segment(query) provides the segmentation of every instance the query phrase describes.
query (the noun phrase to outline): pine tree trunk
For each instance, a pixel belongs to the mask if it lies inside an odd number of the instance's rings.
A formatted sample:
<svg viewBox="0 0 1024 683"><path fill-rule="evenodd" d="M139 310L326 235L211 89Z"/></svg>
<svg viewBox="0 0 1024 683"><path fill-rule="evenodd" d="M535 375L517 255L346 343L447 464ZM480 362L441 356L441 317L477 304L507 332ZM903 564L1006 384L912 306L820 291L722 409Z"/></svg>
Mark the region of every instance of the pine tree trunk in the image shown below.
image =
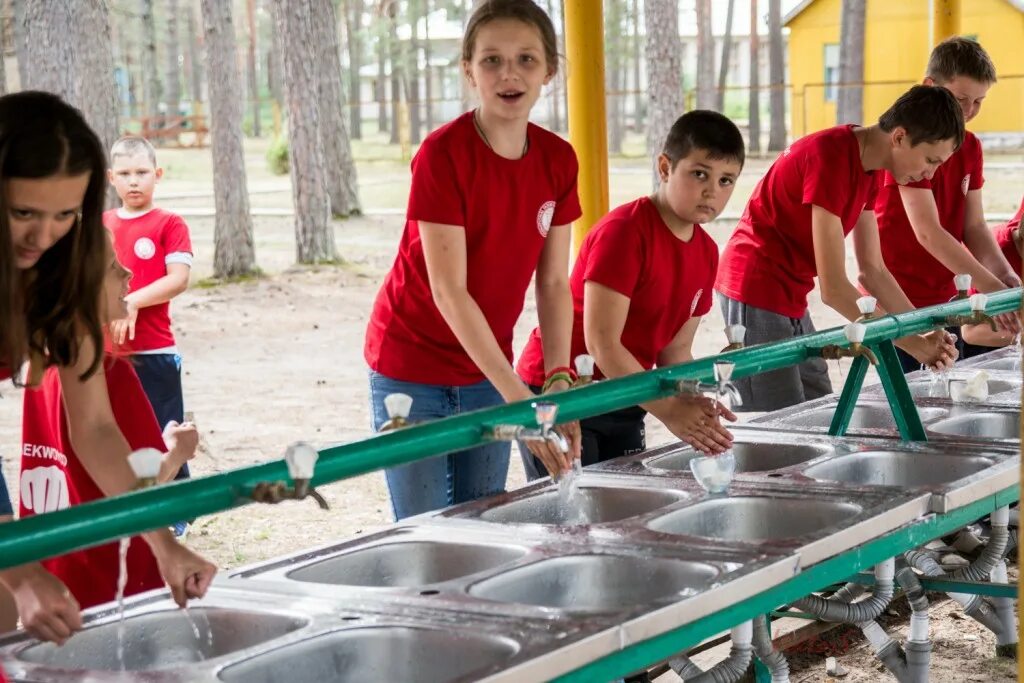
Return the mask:
<svg viewBox="0 0 1024 683"><path fill-rule="evenodd" d="M683 94L681 84L681 45L679 37L678 10L678 0L645 0L644 7L646 35L645 56L648 78L648 134L647 143L649 154L653 159L661 150L667 134L675 120L683 113ZM657 187L659 180L656 169L652 166L654 187Z"/></svg>
<svg viewBox="0 0 1024 683"><path fill-rule="evenodd" d="M358 198L357 175L347 129L343 94L338 31L338 25L332 0L313 0L315 40L319 90L320 124L325 171L324 178L333 215L346 216L361 212Z"/></svg>
<svg viewBox="0 0 1024 683"><path fill-rule="evenodd" d="M424 32L423 51L425 68L424 73L425 100L423 108L425 117L424 121L427 134L435 128L434 106L433 69L431 65L432 53L432 47L429 29L429 24L431 8L431 0L424 0L425 5L424 18Z"/></svg>
<svg viewBox="0 0 1024 683"><path fill-rule="evenodd" d="M378 132L383 133L388 130L389 123L388 118L387 85L387 79L388 79L386 67L387 63L388 49L387 43L388 37L384 35L377 39L377 51L378 73L375 85L375 96L378 106Z"/></svg>
<svg viewBox="0 0 1024 683"><path fill-rule="evenodd" d="M400 114L403 80L401 46L397 35L396 3L388 3L387 13L389 28L388 44L389 50L390 75L391 113L391 127L390 144L398 144L402 141L400 132L401 118Z"/></svg>
<svg viewBox="0 0 1024 683"><path fill-rule="evenodd" d="M641 30L642 16L639 9L638 0L632 0L633 33L632 40L632 55L633 77L632 85L634 93L634 107L633 130L638 132L644 129L644 110L646 105L644 91L641 82Z"/></svg>
<svg viewBox="0 0 1024 683"><path fill-rule="evenodd" d="M622 20L623 6L619 0L612 0L606 4L605 23L605 48L607 100L608 133L608 153L613 154L622 154L623 131L622 112L623 88L621 82L623 45L622 44Z"/></svg>
<svg viewBox="0 0 1024 683"><path fill-rule="evenodd" d="M166 68L165 75L166 92L165 97L168 115L176 117L180 114L181 84L180 49L179 42L178 19L179 10L178 5L178 0L167 0L166 4L167 20Z"/></svg>
<svg viewBox="0 0 1024 683"><path fill-rule="evenodd" d="M696 0L697 28L697 98L696 105L698 109L715 109L717 100L714 86L715 80L715 44L712 31L711 0Z"/></svg>
<svg viewBox="0 0 1024 683"><path fill-rule="evenodd" d="M409 44L405 54L406 63L404 71L406 90L406 99L409 111L410 142L414 145L421 143L422 125L420 88L421 73L419 66L419 53L420 49L419 30L419 20L422 14L420 0L410 0L407 7L411 32Z"/></svg>
<svg viewBox="0 0 1024 683"><path fill-rule="evenodd" d="M187 7L188 47L187 53L190 66L188 80L191 91L191 97L194 106L193 111L203 99L202 86L202 65L200 61L197 43L197 38L199 31L195 17L195 11L193 6L190 2Z"/></svg>
<svg viewBox="0 0 1024 683"><path fill-rule="evenodd" d="M750 62L748 120L749 131L748 140L748 151L752 153L760 152L760 82L760 44L758 30L759 23L758 0L750 0Z"/></svg>
<svg viewBox="0 0 1024 683"><path fill-rule="evenodd" d="M728 0L727 15L722 51L718 81L717 98L717 110L721 112L725 112L725 97L732 44L732 31L735 0Z"/></svg>
<svg viewBox="0 0 1024 683"><path fill-rule="evenodd" d="M560 131L562 126L561 118L560 85L560 81L564 78L564 74L560 72L551 82L549 96L549 126L552 131ZM561 5L553 0L547 0L547 12L554 22L556 5ZM562 53L561 47L558 53Z"/></svg>
<svg viewBox="0 0 1024 683"><path fill-rule="evenodd" d="M782 32L781 13L781 0L769 0L769 75L770 97L770 125L768 151L782 151L786 146L785 75L784 49Z"/></svg>
<svg viewBox="0 0 1024 683"><path fill-rule="evenodd" d="M330 203L325 183L325 165L321 146L322 142L318 87L312 87L319 82L317 31L314 27L314 3L310 0L273 0L276 27L282 48L283 76L288 123L290 166L296 224L297 261L301 263L334 262L337 258L334 235L330 219Z"/></svg>
<svg viewBox="0 0 1024 683"><path fill-rule="evenodd" d="M260 87L257 68L257 48L258 26L256 13L255 0L247 0L248 43L247 48L247 76L249 101L252 120L252 136L261 138L261 120Z"/></svg>
<svg viewBox="0 0 1024 683"><path fill-rule="evenodd" d="M214 237L214 272L217 277L229 277L247 274L256 271L252 220L250 215L243 147L242 122L242 94L241 79L236 60L236 40L231 11L232 4L218 0L200 0L205 38L206 65L209 77L210 122L214 171L213 176L216 214Z"/></svg>
<svg viewBox="0 0 1024 683"><path fill-rule="evenodd" d="M21 55L28 55L29 49L26 44L27 40L23 26L25 25L26 3L30 0L11 0L11 6L14 24L13 25L15 48L16 53L20 87L25 90L28 80L27 69L28 67Z"/></svg>
<svg viewBox="0 0 1024 683"><path fill-rule="evenodd" d="M364 0L346 0L342 7L344 13L346 30L346 42L349 59L349 110L350 114L349 131L352 139L362 139L362 114L361 81L360 72L362 64L363 47L361 21L364 11Z"/></svg>
<svg viewBox="0 0 1024 683"><path fill-rule="evenodd" d="M142 59L144 83L145 111L147 116L154 118L150 124L154 127L159 127L158 119L154 117L160 117L159 103L162 95L157 66L155 22L153 10L153 0L140 0L140 17L142 29Z"/></svg>
<svg viewBox="0 0 1024 683"><path fill-rule="evenodd" d="M837 96L837 125L852 123L861 124L863 119L864 41L866 5L865 0L843 0L842 9L839 66L839 79L840 83Z"/></svg>
<svg viewBox="0 0 1024 683"><path fill-rule="evenodd" d="M5 38L6 32L0 28L0 95L7 94L8 90L6 75L5 57L6 47L6 42Z"/></svg>

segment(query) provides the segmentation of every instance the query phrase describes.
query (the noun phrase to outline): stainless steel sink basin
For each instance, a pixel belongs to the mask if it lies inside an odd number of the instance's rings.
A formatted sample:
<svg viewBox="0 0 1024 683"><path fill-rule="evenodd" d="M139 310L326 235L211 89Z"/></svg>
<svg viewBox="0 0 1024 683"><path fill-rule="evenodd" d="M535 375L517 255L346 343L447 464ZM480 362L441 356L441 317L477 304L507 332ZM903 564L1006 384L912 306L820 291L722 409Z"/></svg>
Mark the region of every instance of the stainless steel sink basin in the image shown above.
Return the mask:
<svg viewBox="0 0 1024 683"><path fill-rule="evenodd" d="M562 505L558 490L551 490L489 509L479 515L485 521L516 524L531 523L551 525L594 524L613 522L640 515L674 503L686 497L684 492L603 486L581 486L577 497L579 508Z"/></svg>
<svg viewBox="0 0 1024 683"><path fill-rule="evenodd" d="M861 429L896 430L896 424L890 408L887 404L863 404L855 406L848 429L852 431ZM783 423L804 427L829 428L837 406L831 405L800 413L786 418ZM946 409L937 407L926 407L918 406L917 410L922 422L941 418L947 414Z"/></svg>
<svg viewBox="0 0 1024 683"><path fill-rule="evenodd" d="M966 456L938 453L919 453L900 451L867 451L840 456L806 468L802 471L806 476L822 480L864 485L895 486L905 488L914 488L947 484L983 470L995 464L991 459L975 456Z"/></svg>
<svg viewBox="0 0 1024 683"><path fill-rule="evenodd" d="M929 378L914 379L908 383L912 395L916 398L949 398L947 382L933 380ZM989 397L1011 391L1020 391L1020 382L1016 382L1005 379L990 378L987 383Z"/></svg>
<svg viewBox="0 0 1024 683"><path fill-rule="evenodd" d="M934 422L927 427L927 431L937 434L975 438L996 439L1019 439L1020 431L1020 410L1008 410L1006 411L992 411L970 412Z"/></svg>
<svg viewBox="0 0 1024 683"><path fill-rule="evenodd" d="M979 369L994 370L1000 370L1017 371L1021 370L1021 358L1014 356L1009 356L985 361L980 361L971 365Z"/></svg>
<svg viewBox="0 0 1024 683"><path fill-rule="evenodd" d="M834 452L833 448L822 445L802 445L790 444L734 442L732 450L736 464L736 472L762 472L792 466ZM700 454L690 449L680 451L654 457L644 462L646 467L668 470L680 470L690 472L689 461Z"/></svg>
<svg viewBox="0 0 1024 683"><path fill-rule="evenodd" d="M296 569L286 574L289 579L306 582L341 585L383 587L414 587L452 580L515 561L526 553L526 549L514 546L480 545L426 541L409 541L383 544L355 550Z"/></svg>
<svg viewBox="0 0 1024 683"><path fill-rule="evenodd" d="M18 659L64 669L115 670L142 671L182 667L264 643L304 627L308 623L307 619L265 612L195 607L188 610L163 610L130 617L124 620L123 663L118 655L118 623L114 621L83 630L71 638L65 645L41 644L29 647L18 653Z"/></svg>
<svg viewBox="0 0 1024 683"><path fill-rule="evenodd" d="M218 677L227 683L301 683L393 681L432 683L447 683L476 680L491 671L503 668L504 663L519 651L518 643L510 639L448 629L423 628L403 626L377 626L337 631L276 649L224 669Z"/></svg>
<svg viewBox="0 0 1024 683"><path fill-rule="evenodd" d="M647 557L602 555L572 555L545 560L517 568L475 584L468 589L472 595L490 600L535 605L575 612L613 612L667 599L677 599L682 595L692 595L706 588L720 574L714 566L698 562Z"/></svg>
<svg viewBox="0 0 1024 683"><path fill-rule="evenodd" d="M654 519L647 526L653 530L667 534L688 535L722 540L751 542L795 539L844 523L863 511L857 504L823 500L796 499L763 497L736 497L701 502Z"/></svg>

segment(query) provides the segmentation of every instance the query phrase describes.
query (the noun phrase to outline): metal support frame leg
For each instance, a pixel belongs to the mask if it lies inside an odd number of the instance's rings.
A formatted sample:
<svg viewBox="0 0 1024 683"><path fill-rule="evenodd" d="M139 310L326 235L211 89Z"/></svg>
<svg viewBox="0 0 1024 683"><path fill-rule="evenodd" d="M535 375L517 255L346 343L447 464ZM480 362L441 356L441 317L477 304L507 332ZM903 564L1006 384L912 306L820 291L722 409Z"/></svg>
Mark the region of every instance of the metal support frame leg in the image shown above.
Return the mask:
<svg viewBox="0 0 1024 683"><path fill-rule="evenodd" d="M889 339L872 346L879 359L878 373L902 439L916 441L927 441L927 437L893 344Z"/></svg>

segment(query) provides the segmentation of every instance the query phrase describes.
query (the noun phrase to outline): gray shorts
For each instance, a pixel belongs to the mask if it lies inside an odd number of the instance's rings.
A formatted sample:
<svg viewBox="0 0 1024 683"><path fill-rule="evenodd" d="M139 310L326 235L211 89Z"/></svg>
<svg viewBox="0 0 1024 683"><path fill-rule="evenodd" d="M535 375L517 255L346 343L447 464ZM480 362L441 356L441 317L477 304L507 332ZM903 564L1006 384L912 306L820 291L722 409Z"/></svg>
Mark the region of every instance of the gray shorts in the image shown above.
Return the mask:
<svg viewBox="0 0 1024 683"><path fill-rule="evenodd" d="M797 404L832 393L832 388L825 359L811 358L799 364L739 379L734 381L744 403L737 410L754 412L771 411ZM749 346L788 339L811 333L815 330L808 311L799 319L792 318L742 303L716 292L727 325L741 324L746 327L745 344Z"/></svg>

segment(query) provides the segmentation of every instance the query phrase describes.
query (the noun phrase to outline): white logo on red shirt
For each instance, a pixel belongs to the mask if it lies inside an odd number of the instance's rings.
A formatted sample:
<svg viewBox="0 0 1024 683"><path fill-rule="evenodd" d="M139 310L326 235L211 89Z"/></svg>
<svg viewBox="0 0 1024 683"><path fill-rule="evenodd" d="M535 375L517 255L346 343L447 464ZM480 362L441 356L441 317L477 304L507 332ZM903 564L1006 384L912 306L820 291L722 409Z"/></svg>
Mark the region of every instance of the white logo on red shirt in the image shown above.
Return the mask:
<svg viewBox="0 0 1024 683"><path fill-rule="evenodd" d="M963 195L967 196L969 189L971 174L969 173L964 176L961 184L961 188Z"/></svg>
<svg viewBox="0 0 1024 683"><path fill-rule="evenodd" d="M152 259L156 252L156 247L153 241L146 237L142 237L135 242L134 248L134 252L137 257L144 260Z"/></svg>
<svg viewBox="0 0 1024 683"><path fill-rule="evenodd" d="M690 316L692 317L698 304L703 292L703 288L697 290L690 307Z"/></svg>
<svg viewBox="0 0 1024 683"><path fill-rule="evenodd" d="M547 237L551 226L556 205L555 201L546 201L540 208L537 215L537 228L542 237Z"/></svg>
<svg viewBox="0 0 1024 683"><path fill-rule="evenodd" d="M21 488L20 497L25 508L37 513L41 513L70 508L68 489L65 472L60 468L53 466L33 468L23 471L21 479Z"/></svg>

